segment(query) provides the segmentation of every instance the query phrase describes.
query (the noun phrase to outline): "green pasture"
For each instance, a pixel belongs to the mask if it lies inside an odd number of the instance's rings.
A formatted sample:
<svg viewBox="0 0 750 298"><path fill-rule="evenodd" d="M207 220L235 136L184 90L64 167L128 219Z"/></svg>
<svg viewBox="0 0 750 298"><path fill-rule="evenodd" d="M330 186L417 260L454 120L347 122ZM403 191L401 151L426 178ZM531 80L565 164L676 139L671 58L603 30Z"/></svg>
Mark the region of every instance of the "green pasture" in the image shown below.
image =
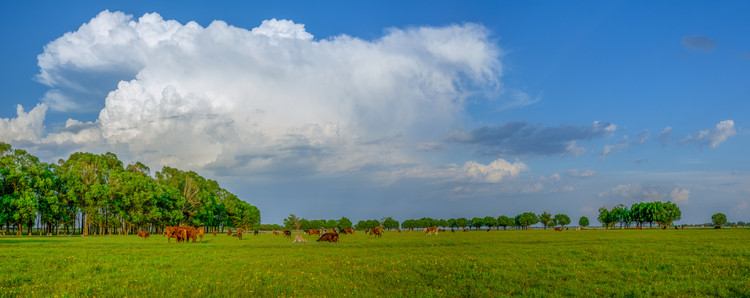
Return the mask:
<svg viewBox="0 0 750 298"><path fill-rule="evenodd" d="M160 235L152 236L149 241L143 241L136 236L49 237L45 236L0 236L0 297L240 297L249 296L282 297L552 297L571 296L594 297L750 297L750 229L714 229L648 230L594 230L553 232L549 230L511 231L480 231L445 233L435 236L425 236L419 232L407 233L385 232L381 240L360 232L355 235L341 235L339 244L314 242L315 237L304 236L311 243L293 244L291 240L269 234L245 235L241 241L234 237L207 235L202 243L170 244Z"/></svg>

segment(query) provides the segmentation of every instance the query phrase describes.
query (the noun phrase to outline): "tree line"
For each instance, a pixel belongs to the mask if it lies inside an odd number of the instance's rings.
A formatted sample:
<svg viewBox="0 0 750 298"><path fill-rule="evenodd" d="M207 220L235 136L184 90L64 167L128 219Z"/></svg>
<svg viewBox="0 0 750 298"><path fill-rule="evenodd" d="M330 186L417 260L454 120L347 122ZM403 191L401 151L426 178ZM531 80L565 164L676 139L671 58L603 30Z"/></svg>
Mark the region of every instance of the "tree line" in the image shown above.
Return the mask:
<svg viewBox="0 0 750 298"><path fill-rule="evenodd" d="M61 159L56 163L46 163L24 150L14 149L8 144L0 142L0 227L20 235L25 226L30 236L33 226L38 227L39 233L58 234L62 228L64 233L97 234L130 234L142 230L159 233L166 226L202 226L209 230L222 230L226 227L242 227L247 230L259 227L261 217L259 210L221 187L216 181L205 178L192 171L184 171L166 166L152 176L149 168L140 162L124 165L114 153L96 154L79 152L71 154L68 159Z"/></svg>
<svg viewBox="0 0 750 298"><path fill-rule="evenodd" d="M657 201L655 202L634 203L629 210L627 206L620 204L610 209L602 206L599 211L598 221L608 228L610 227L614 228L618 222L621 228L628 228L634 223L641 228L647 222L651 228L653 223L657 223L660 227L667 227L671 226L673 222L681 220L681 211L677 205L669 201L665 203Z"/></svg>

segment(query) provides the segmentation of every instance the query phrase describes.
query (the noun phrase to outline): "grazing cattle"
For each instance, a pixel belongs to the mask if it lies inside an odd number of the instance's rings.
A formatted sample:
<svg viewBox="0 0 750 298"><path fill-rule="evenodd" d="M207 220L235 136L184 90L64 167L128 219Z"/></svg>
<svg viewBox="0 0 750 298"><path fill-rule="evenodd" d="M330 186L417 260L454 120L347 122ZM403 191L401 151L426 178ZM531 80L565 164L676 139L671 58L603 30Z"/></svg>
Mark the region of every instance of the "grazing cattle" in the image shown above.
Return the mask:
<svg viewBox="0 0 750 298"><path fill-rule="evenodd" d="M232 230L231 227L228 231L227 236L232 236Z"/></svg>
<svg viewBox="0 0 750 298"><path fill-rule="evenodd" d="M280 234L276 231L273 231L272 234L274 235L278 235Z"/></svg>
<svg viewBox="0 0 750 298"><path fill-rule="evenodd" d="M348 234L355 234L355 231L351 229L345 229L344 231Z"/></svg>
<svg viewBox="0 0 750 298"><path fill-rule="evenodd" d="M217 236L217 232L215 231L213 231L213 235L216 236Z"/></svg>
<svg viewBox="0 0 750 298"><path fill-rule="evenodd" d="M559 227L554 227L554 230L557 231L562 231L563 229Z"/></svg>
<svg viewBox="0 0 750 298"><path fill-rule="evenodd" d="M259 231L258 230L254 230L254 233L253 233L256 237L259 233Z"/></svg>
<svg viewBox="0 0 750 298"><path fill-rule="evenodd" d="M240 236L236 233L235 233L231 236L234 237L238 237Z"/></svg>
<svg viewBox="0 0 750 298"><path fill-rule="evenodd" d="M304 231L310 235L315 234L320 235L320 234L319 230L315 229L309 229Z"/></svg>
<svg viewBox="0 0 750 298"><path fill-rule="evenodd" d="M666 230L666 227L662 226L664 227L661 227L662 230Z"/></svg>
<svg viewBox="0 0 750 298"><path fill-rule="evenodd" d="M333 229L332 229L327 232L329 233L335 233L337 232Z"/></svg>
<svg viewBox="0 0 750 298"><path fill-rule="evenodd" d="M397 229L398 233L401 233L401 229Z"/></svg>
<svg viewBox="0 0 750 298"><path fill-rule="evenodd" d="M674 227L677 231L678 227L677 226Z"/></svg>
<svg viewBox="0 0 750 298"><path fill-rule="evenodd" d="M165 231L166 235L168 238L168 242L172 243L170 242L171 238L175 238L178 243L183 241L187 242L188 237L187 232L188 231L180 227L173 227L167 226L167 228Z"/></svg>
<svg viewBox="0 0 750 298"><path fill-rule="evenodd" d="M469 232L469 229L465 228L464 228L463 232Z"/></svg>
<svg viewBox="0 0 750 298"><path fill-rule="evenodd" d="M244 230L242 228L238 228L237 231L238 236L239 240L242 240L242 235L244 234Z"/></svg>
<svg viewBox="0 0 750 298"><path fill-rule="evenodd" d="M171 243L171 238L179 239L176 237L175 232L181 228L179 227L166 226L165 231L164 229L163 236L164 236L168 238L168 242ZM178 235L182 235L181 231Z"/></svg>
<svg viewBox="0 0 750 298"><path fill-rule="evenodd" d="M642 230L642 227L641 226L637 226L636 229L638 230Z"/></svg>
<svg viewBox="0 0 750 298"><path fill-rule="evenodd" d="M309 242L305 239L304 239L302 235L296 235L293 241L293 243L304 243Z"/></svg>
<svg viewBox="0 0 750 298"><path fill-rule="evenodd" d="M379 238L382 238L382 226L379 226L369 231L369 235L375 235Z"/></svg>
<svg viewBox="0 0 750 298"><path fill-rule="evenodd" d="M579 231L582 229L580 227L576 227L575 230L575 231Z"/></svg>
<svg viewBox="0 0 750 298"><path fill-rule="evenodd" d="M138 231L137 235L143 239L143 240L147 240L149 238L150 234L148 232L142 231Z"/></svg>
<svg viewBox="0 0 750 298"><path fill-rule="evenodd" d="M284 238L285 238L289 237L291 240L291 231L289 230L283 230L282 232L284 236Z"/></svg>
<svg viewBox="0 0 750 298"><path fill-rule="evenodd" d="M451 233L455 233L455 230L453 229L451 229Z"/></svg>
<svg viewBox="0 0 750 298"><path fill-rule="evenodd" d="M718 225L713 228L715 229L721 229L721 227L722 226Z"/></svg>
<svg viewBox="0 0 750 298"><path fill-rule="evenodd" d="M487 232L490 232L491 229L489 228L488 227Z"/></svg>
<svg viewBox="0 0 750 298"><path fill-rule="evenodd" d="M736 228L739 226L735 225L732 225L732 228Z"/></svg>
<svg viewBox="0 0 750 298"><path fill-rule="evenodd" d="M427 227L429 228L425 228L425 235L431 235L429 234L434 233L434 235L438 235L438 231L437 227Z"/></svg>
<svg viewBox="0 0 750 298"><path fill-rule="evenodd" d="M326 233L321 236L317 241L320 242L333 242L338 243L339 237L337 233L333 232L334 233Z"/></svg>
<svg viewBox="0 0 750 298"><path fill-rule="evenodd" d="M204 227L200 227L196 229L197 237L198 237L200 242L202 242L203 241L203 237L205 233L205 231Z"/></svg>

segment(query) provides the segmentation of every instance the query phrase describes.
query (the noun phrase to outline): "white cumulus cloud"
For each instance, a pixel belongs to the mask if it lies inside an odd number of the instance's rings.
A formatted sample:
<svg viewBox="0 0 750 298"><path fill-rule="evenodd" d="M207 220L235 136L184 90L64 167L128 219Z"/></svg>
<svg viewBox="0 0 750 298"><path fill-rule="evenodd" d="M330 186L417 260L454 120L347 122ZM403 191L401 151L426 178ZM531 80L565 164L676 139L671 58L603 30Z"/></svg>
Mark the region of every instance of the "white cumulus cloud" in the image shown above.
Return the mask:
<svg viewBox="0 0 750 298"><path fill-rule="evenodd" d="M676 204L680 205L684 205L688 204L688 199L690 195L690 191L686 189L678 190L680 189L676 188L670 193L670 197L672 201Z"/></svg>
<svg viewBox="0 0 750 298"><path fill-rule="evenodd" d="M116 148L131 158L161 165L212 169L230 175L291 171L295 174L359 170L374 166L394 166L417 163L406 148L430 151L442 150L438 142L384 147L383 142L363 142L387 136L394 142L417 139L436 139L463 111L464 99L479 92L502 93L502 52L491 40L489 31L481 25L469 23L439 27L418 27L407 29L388 29L382 38L368 40L342 35L318 40L301 25L289 20L267 20L249 31L216 20L205 28L194 22L183 24L173 20L164 20L158 13L146 14L139 18L120 12L103 11L78 29L50 42L38 57L39 72L37 80L53 88L43 99L44 103L25 115L20 109L18 118L4 120L0 135L8 139L23 139L41 144L76 144L81 148ZM42 123L47 107L62 112L93 104L79 101L75 95L106 86L83 78L120 76L118 87L106 93L98 119L90 124L70 120L58 131L44 135ZM507 168L499 160L487 165L468 163L455 171L474 180L497 182L524 169L525 165Z"/></svg>

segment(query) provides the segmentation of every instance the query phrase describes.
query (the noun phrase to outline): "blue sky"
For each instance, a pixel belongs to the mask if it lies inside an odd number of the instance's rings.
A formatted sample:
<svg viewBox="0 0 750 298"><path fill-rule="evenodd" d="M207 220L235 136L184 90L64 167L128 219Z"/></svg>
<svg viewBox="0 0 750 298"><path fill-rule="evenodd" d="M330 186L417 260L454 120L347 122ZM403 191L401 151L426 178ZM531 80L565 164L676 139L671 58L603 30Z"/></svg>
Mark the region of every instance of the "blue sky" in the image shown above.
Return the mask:
<svg viewBox="0 0 750 298"><path fill-rule="evenodd" d="M593 217L599 207L653 200L680 202L684 223L705 223L715 211L726 213L730 221L750 221L750 171L746 154L750 56L748 34L750 5L746 2L560 2L408 2L330 3L288 2L283 5L231 2L218 5L198 2L171 3L82 1L74 3L2 3L0 39L13 46L0 47L2 100L0 139L51 161L77 151L114 152L127 162L141 160L156 170L166 165L199 171L261 209L263 222L278 223L291 212L306 218L372 219L390 215L399 220L426 216L438 218L513 215L528 211ZM21 105L28 114L18 115L16 106Z"/></svg>

